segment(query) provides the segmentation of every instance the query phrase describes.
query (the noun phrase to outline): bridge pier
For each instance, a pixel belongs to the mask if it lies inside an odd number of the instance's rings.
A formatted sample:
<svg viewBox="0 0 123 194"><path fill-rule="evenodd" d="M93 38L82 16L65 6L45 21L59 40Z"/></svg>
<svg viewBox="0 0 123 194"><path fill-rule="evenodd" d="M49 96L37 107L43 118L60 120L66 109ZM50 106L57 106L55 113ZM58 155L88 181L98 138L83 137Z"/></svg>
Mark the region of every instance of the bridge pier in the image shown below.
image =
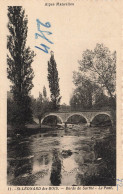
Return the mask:
<svg viewBox="0 0 123 194"><path fill-rule="evenodd" d="M87 126L90 127L91 127L91 122L87 122Z"/></svg>
<svg viewBox="0 0 123 194"><path fill-rule="evenodd" d="M64 122L64 125L66 129L67 127L67 122Z"/></svg>

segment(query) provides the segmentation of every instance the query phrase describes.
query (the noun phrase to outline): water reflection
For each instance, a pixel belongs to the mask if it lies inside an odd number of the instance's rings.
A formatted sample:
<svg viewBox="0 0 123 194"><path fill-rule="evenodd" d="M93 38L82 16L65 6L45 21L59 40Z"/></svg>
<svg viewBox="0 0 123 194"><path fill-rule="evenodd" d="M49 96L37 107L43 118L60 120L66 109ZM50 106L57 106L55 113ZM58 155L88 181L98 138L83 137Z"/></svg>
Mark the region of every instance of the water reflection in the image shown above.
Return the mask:
<svg viewBox="0 0 123 194"><path fill-rule="evenodd" d="M116 167L115 136L113 136L108 127L93 127L89 128L82 125L77 125L72 128L68 128L65 130L53 130L33 135L29 137L24 137L8 138L8 176L7 180L9 185L51 185L55 186L64 185L116 185Z"/></svg>
<svg viewBox="0 0 123 194"><path fill-rule="evenodd" d="M30 148L30 144L25 140L25 142L21 139L16 138L11 140L9 149L7 150L8 162L8 171L7 169L8 175L8 182L9 182L15 185L18 185L18 180L16 178L20 176L22 177L26 177L28 175L32 172L33 162L32 158L33 158L32 152ZM24 184L22 179L22 183L21 180L19 184L22 185Z"/></svg>
<svg viewBox="0 0 123 194"><path fill-rule="evenodd" d="M33 167L32 172L34 173L38 173L36 172L44 170L48 169L49 164L50 160L49 155L48 153L41 153L41 154L40 156L40 152L38 155L37 153L33 159Z"/></svg>
<svg viewBox="0 0 123 194"><path fill-rule="evenodd" d="M51 170L51 174L50 179L53 186L59 186L61 183L61 162L58 151L56 149L54 150L53 151L52 166Z"/></svg>

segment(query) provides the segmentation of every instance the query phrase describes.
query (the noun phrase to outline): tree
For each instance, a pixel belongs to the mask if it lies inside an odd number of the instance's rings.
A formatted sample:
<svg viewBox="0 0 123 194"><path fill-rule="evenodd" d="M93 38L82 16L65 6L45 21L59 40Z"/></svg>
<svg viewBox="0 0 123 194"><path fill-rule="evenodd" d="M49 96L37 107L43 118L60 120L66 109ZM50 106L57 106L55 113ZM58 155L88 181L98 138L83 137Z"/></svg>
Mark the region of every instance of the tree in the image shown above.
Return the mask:
<svg viewBox="0 0 123 194"><path fill-rule="evenodd" d="M116 52L111 53L109 49L102 44L97 44L94 50L87 50L83 52L82 56L82 60L79 61L80 66L79 69L81 73L85 75L94 82L107 91L108 95L112 98L115 98L115 94L116 78Z"/></svg>
<svg viewBox="0 0 123 194"><path fill-rule="evenodd" d="M104 108L102 109L107 108L109 109L110 105L109 101L109 97L104 94L103 91L100 93L96 93L95 97L94 108L99 109Z"/></svg>
<svg viewBox="0 0 123 194"><path fill-rule="evenodd" d="M12 91L14 100L16 104L16 108L14 114L14 122L20 124L18 123L22 123L24 124L32 119L31 102L29 95L32 88L33 87L32 80L34 76L33 69L31 68L31 64L33 61L34 56L35 56L33 51L31 51L30 47L26 47L27 34L28 28L27 26L28 22L27 16L25 16L25 12L21 6L9 6L8 9L8 16L9 20L8 27L10 34L8 37L7 42L7 47L9 51L9 55L7 57L7 62L8 66L7 70L8 74L8 77L12 83L11 90Z"/></svg>
<svg viewBox="0 0 123 194"><path fill-rule="evenodd" d="M43 96L46 100L47 96L47 93L45 85L43 88Z"/></svg>
<svg viewBox="0 0 123 194"><path fill-rule="evenodd" d="M75 110L80 109L78 110L88 109L92 108L94 95L98 92L99 92L99 88L95 83L91 82L91 80L84 75L82 75L82 74L78 72L74 72L73 75L73 81L76 87L70 100L70 104L73 110Z"/></svg>
<svg viewBox="0 0 123 194"><path fill-rule="evenodd" d="M84 89L86 88L80 86L78 87L74 90L74 91L72 96L70 100L70 103L72 110L79 110L88 109L92 108L92 91L90 90L87 89L89 88Z"/></svg>
<svg viewBox="0 0 123 194"><path fill-rule="evenodd" d="M52 109L56 111L57 110L58 110L60 106L60 102L61 98L60 93L59 83L58 72L56 63L54 58L54 54L55 53L51 52L51 57L49 62L48 60L48 76L49 86L51 94L52 108Z"/></svg>
<svg viewBox="0 0 123 194"><path fill-rule="evenodd" d="M39 96L37 100L36 98L36 104L35 111L35 115L39 120L39 124L41 128L41 119L43 115L44 111L43 102L43 98L41 93L39 93Z"/></svg>
<svg viewBox="0 0 123 194"><path fill-rule="evenodd" d="M37 119L38 117L40 128L41 126L41 120L45 113L46 113L50 111L50 103L48 99L49 98L44 97L44 95L41 95L43 94L39 92L39 97L37 99L33 99L33 114Z"/></svg>

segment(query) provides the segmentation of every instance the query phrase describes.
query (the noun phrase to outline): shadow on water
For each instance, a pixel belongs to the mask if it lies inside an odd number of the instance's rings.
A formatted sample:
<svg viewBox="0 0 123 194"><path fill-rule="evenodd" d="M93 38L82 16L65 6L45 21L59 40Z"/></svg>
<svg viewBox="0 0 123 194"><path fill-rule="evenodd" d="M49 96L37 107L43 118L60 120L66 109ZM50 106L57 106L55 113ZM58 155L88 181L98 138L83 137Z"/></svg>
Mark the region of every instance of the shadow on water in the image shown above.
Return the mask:
<svg viewBox="0 0 123 194"><path fill-rule="evenodd" d="M80 167L82 167L82 174L80 171L76 176L76 178L78 185L91 186L116 186L116 153L115 146L116 141L115 136L112 136L111 134L111 136L104 138L100 141L95 141L95 142L92 147L93 147L93 150L91 150L86 154L84 155L83 160L84 160L83 165L81 161L77 161Z"/></svg>
<svg viewBox="0 0 123 194"><path fill-rule="evenodd" d="M116 144L116 140L115 136L110 136L105 138L100 142L96 142L94 149L97 155L97 158L103 158L104 162L105 160L105 165L102 165L102 166L99 171L99 176L92 176L91 179L93 180L88 179L87 183L85 184L90 185L94 185L94 184L98 185L102 185L107 186L105 185L114 186L116 185L116 147L115 149Z"/></svg>
<svg viewBox="0 0 123 194"><path fill-rule="evenodd" d="M8 176L8 181L13 185L29 185L30 183L30 179L27 180L24 178L32 172L33 160L32 161L33 156L32 155L30 146L29 141L23 141L22 139L14 138L11 143L8 150L7 149L8 166L7 170ZM18 180L17 178L19 177L20 175L22 178Z"/></svg>
<svg viewBox="0 0 123 194"><path fill-rule="evenodd" d="M54 150L53 151L52 166L50 180L51 180L51 184L54 186L59 186L61 183L61 160L60 160L58 151L56 149Z"/></svg>

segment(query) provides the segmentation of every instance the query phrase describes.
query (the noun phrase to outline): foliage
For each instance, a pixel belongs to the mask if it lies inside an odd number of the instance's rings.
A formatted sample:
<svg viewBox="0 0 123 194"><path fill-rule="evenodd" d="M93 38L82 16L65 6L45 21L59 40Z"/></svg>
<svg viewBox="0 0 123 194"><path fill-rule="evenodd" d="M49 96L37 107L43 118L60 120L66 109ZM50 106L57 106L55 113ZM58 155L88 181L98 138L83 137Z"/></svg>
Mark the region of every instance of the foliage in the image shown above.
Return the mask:
<svg viewBox="0 0 123 194"><path fill-rule="evenodd" d="M92 108L93 102L93 98L97 91L98 93L99 91L99 87L95 84L90 81L87 77L83 76L79 73L74 72L74 84L77 86L73 93L73 94L70 100L70 104L72 109L75 110L79 110L88 109Z"/></svg>
<svg viewBox="0 0 123 194"><path fill-rule="evenodd" d="M60 108L59 111L62 112L67 112L71 111L71 109L70 105L66 105L64 102L61 106L60 104Z"/></svg>
<svg viewBox="0 0 123 194"><path fill-rule="evenodd" d="M111 53L109 49L102 44L97 44L94 50L88 50L84 51L82 55L82 60L79 61L80 66L79 69L82 74L84 74L90 79L101 87L105 89L108 93L108 94L111 98L115 98L115 90L116 82L115 84L116 78L116 52Z"/></svg>
<svg viewBox="0 0 123 194"><path fill-rule="evenodd" d="M8 77L12 83L11 88L11 89L15 103L14 118L14 122L17 123L21 123L21 122L25 123L32 119L31 104L31 100L29 96L29 93L33 87L32 80L34 76L33 69L31 68L31 64L33 61L34 56L34 52L28 47L26 49L26 45L28 26L27 28L28 20L26 15L25 17L25 12L21 6L9 6L8 9L8 16L9 20L8 27L10 34L8 37L7 42L7 47L10 53L7 57L7 62L8 66L7 70L8 74Z"/></svg>
<svg viewBox="0 0 123 194"><path fill-rule="evenodd" d="M15 108L14 103L14 101L10 99L7 99L7 124L8 124L12 123L13 119L14 111L14 106Z"/></svg>
<svg viewBox="0 0 123 194"><path fill-rule="evenodd" d="M61 96L60 95L59 80L57 66L55 61L53 52L52 51L50 61L48 61L48 76L49 86L51 94L52 110L56 111L57 110L59 109L60 105Z"/></svg>
<svg viewBox="0 0 123 194"><path fill-rule="evenodd" d="M47 94L45 86L43 88L43 96L42 93L39 92L39 97L37 99L33 99L32 97L32 104L34 118L35 117L39 119L39 123L41 127L41 120L45 113L50 111L51 109L51 103L49 102L49 98L48 100L46 93ZM44 89L45 87L45 91Z"/></svg>
<svg viewBox="0 0 123 194"><path fill-rule="evenodd" d="M97 44L95 49L93 50L95 51L89 50L88 49L82 53L82 60L79 61L80 66L79 67L79 72L73 72L73 81L76 87L70 100L70 103L73 110L88 109L92 108L95 109L102 108L106 107L115 109L116 107L115 91L116 71L116 52L112 53L110 52L108 48L103 46L103 44Z"/></svg>
<svg viewBox="0 0 123 194"><path fill-rule="evenodd" d="M45 85L43 88L43 96L46 100L47 96L47 93Z"/></svg>
<svg viewBox="0 0 123 194"><path fill-rule="evenodd" d="M112 107L111 103L110 102L110 98L107 96L102 92L101 93L97 93L95 96L95 102L93 107L96 109L102 109L103 107L103 110L106 106L108 109Z"/></svg>

